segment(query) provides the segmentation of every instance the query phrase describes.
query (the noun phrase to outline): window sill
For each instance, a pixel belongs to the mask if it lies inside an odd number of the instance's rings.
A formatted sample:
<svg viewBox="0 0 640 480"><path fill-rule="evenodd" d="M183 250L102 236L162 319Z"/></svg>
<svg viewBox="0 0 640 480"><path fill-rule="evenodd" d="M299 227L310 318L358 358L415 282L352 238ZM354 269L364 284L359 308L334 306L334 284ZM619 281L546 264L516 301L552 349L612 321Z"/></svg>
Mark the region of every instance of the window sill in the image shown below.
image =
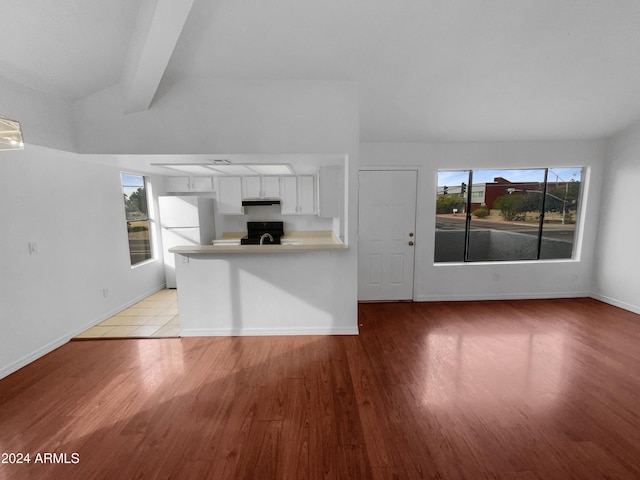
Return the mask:
<svg viewBox="0 0 640 480"><path fill-rule="evenodd" d="M154 263L158 260L156 258L152 258L138 263L134 265L131 265L131 269L135 269L146 265L149 264Z"/></svg>
<svg viewBox="0 0 640 480"><path fill-rule="evenodd" d="M471 265L485 266L508 265L538 264L551 264L574 263L580 263L580 259L551 259L529 260L516 260L494 261L480 261L458 262L434 262L432 266L436 267L450 266Z"/></svg>

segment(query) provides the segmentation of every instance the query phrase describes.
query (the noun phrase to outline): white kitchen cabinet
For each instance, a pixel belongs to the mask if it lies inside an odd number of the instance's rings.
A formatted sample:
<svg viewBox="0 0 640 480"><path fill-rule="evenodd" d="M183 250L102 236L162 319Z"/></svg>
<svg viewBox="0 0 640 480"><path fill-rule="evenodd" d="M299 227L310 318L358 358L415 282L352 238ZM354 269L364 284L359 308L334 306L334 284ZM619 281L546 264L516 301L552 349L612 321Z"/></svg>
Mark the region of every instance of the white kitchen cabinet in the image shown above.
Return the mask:
<svg viewBox="0 0 640 480"><path fill-rule="evenodd" d="M312 176L302 176L298 177L298 214L316 214L315 201L316 196L315 193L315 178Z"/></svg>
<svg viewBox="0 0 640 480"><path fill-rule="evenodd" d="M281 204L282 214L315 214L315 180L313 176L310 175L306 176L287 176L281 177L280 187L281 199Z"/></svg>
<svg viewBox="0 0 640 480"><path fill-rule="evenodd" d="M263 197L272 198L280 198L280 178L276 176L265 176L261 177Z"/></svg>
<svg viewBox="0 0 640 480"><path fill-rule="evenodd" d="M218 177L218 184L217 207L219 214L238 215L245 214L242 205L242 177Z"/></svg>
<svg viewBox="0 0 640 480"><path fill-rule="evenodd" d="M278 176L245 176L243 179L243 194L244 198L280 198L280 181Z"/></svg>
<svg viewBox="0 0 640 480"><path fill-rule="evenodd" d="M320 167L318 177L318 216L327 218L334 217L341 217L344 213L345 180L344 175L344 167L335 165L337 166L326 166Z"/></svg>
<svg viewBox="0 0 640 480"><path fill-rule="evenodd" d="M208 176L169 176L166 182L167 192L213 192L213 186L212 177Z"/></svg>
<svg viewBox="0 0 640 480"><path fill-rule="evenodd" d="M172 177L167 177L166 182L166 190L169 192L186 192L190 190L190 177L186 176L170 176Z"/></svg>
<svg viewBox="0 0 640 480"><path fill-rule="evenodd" d="M191 177L191 183L192 191L205 192L211 192L214 190L213 185L212 177L208 176L199 176L195 177Z"/></svg>
<svg viewBox="0 0 640 480"><path fill-rule="evenodd" d="M246 176L242 178L243 186L243 198L257 198L262 197L261 192L262 192L261 183L261 178L258 176Z"/></svg>
<svg viewBox="0 0 640 480"><path fill-rule="evenodd" d="M293 176L287 176L285 177L281 177L280 181L281 199L281 214L296 214L298 205L297 200L297 179Z"/></svg>

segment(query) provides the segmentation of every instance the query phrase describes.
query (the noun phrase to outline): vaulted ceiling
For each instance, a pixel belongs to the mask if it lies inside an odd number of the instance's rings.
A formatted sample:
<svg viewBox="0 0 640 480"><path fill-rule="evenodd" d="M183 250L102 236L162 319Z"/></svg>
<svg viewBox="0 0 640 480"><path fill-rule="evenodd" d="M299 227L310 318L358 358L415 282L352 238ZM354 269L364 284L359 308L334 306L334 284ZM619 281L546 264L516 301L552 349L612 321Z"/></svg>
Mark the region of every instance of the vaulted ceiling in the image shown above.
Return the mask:
<svg viewBox="0 0 640 480"><path fill-rule="evenodd" d="M640 3L636 0L396 0L67 0L31 0L19 2L1 2L0 14L0 76L70 103L116 84L123 84L131 109L147 108L160 81L178 82L188 78L332 80L356 82L360 98L361 139L367 141L496 140L592 138L606 136L640 118Z"/></svg>

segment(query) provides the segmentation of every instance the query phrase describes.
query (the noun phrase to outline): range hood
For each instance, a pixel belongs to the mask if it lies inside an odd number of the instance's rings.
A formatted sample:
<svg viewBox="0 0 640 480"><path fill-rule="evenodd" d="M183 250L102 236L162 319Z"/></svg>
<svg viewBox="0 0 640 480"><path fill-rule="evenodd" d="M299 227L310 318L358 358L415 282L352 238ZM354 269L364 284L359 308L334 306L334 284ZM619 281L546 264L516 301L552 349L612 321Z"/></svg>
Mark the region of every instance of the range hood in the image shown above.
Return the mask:
<svg viewBox="0 0 640 480"><path fill-rule="evenodd" d="M242 206L263 206L280 205L281 202L279 198L247 198L242 201Z"/></svg>

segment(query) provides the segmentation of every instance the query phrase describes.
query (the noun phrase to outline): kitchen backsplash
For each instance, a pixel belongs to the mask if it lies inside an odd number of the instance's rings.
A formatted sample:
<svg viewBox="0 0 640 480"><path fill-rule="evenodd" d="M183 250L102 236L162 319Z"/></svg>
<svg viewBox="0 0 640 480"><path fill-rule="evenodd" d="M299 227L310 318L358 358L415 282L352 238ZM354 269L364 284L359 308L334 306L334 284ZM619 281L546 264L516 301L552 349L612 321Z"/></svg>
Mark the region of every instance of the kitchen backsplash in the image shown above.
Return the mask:
<svg viewBox="0 0 640 480"><path fill-rule="evenodd" d="M322 218L315 215L281 215L281 208L278 204L277 206L263 206L245 207L245 215L216 215L216 233L220 235L224 232L239 232L246 231L246 226L248 221L284 221L284 231L308 231L333 230L333 218Z"/></svg>

